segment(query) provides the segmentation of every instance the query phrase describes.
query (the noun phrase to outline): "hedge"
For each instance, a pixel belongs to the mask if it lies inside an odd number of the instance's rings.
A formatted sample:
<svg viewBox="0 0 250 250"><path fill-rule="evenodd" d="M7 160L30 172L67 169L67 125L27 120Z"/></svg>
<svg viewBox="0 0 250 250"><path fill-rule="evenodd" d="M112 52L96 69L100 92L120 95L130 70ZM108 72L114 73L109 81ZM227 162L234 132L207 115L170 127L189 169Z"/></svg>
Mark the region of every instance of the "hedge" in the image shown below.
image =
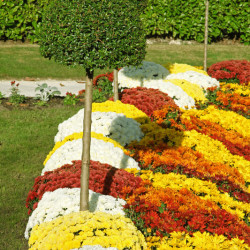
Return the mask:
<svg viewBox="0 0 250 250"><path fill-rule="evenodd" d="M204 39L204 19L205 7L204 0L148 0L148 6L144 13L140 14L144 23L148 37L157 36L179 38L185 40L195 40L202 43ZM221 40L222 38L239 39L246 44L250 44L250 31L249 29L250 21L248 17L250 14L250 10L248 7L248 0L209 0L209 42ZM36 28L41 19L41 12L43 7L49 0L0 0L0 40L21 40L28 39L33 42L37 42L36 33Z"/></svg>
<svg viewBox="0 0 250 250"><path fill-rule="evenodd" d="M185 40L195 40L199 42L204 42L205 5L205 0L149 0L147 9L142 16L148 35L158 35L179 38ZM248 7L248 0L209 0L209 25L208 29L209 35L208 42L219 40L226 37L232 39L234 38L239 39L243 42L249 44L250 40L249 19L250 10Z"/></svg>
<svg viewBox="0 0 250 250"><path fill-rule="evenodd" d="M33 42L38 42L36 37L37 33L36 31L39 24L41 20L41 15L43 7L46 6L49 0L0 0L0 40L23 40L27 39Z"/></svg>

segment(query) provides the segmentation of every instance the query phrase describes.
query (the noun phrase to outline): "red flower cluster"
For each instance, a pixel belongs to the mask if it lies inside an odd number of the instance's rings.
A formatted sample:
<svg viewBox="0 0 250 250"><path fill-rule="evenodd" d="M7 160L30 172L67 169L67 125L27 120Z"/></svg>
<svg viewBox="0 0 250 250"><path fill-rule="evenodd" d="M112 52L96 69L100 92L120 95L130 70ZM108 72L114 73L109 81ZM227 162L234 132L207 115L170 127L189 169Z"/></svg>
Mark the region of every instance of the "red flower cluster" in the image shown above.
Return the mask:
<svg viewBox="0 0 250 250"><path fill-rule="evenodd" d="M66 95L72 96L74 95L70 92L66 92Z"/></svg>
<svg viewBox="0 0 250 250"><path fill-rule="evenodd" d="M113 82L114 76L113 77L113 72L107 72L109 73L101 74L97 76L93 79L93 84L94 86L98 85L98 80L99 82L100 78L106 78L111 82Z"/></svg>
<svg viewBox="0 0 250 250"><path fill-rule="evenodd" d="M188 232L191 236L194 232L199 231L202 233L207 231L213 234L223 235L229 239L236 237L243 240L249 244L250 242L250 228L245 223L240 221L236 215L233 215L220 208L214 203L209 201L203 200L184 188L179 191L173 190L169 188L161 189L155 189L151 187L149 182L144 182L144 187L138 188L131 197L130 196L125 207L125 211L128 217L132 219L136 226L143 232L146 237L150 234L142 229L151 228L150 236L156 235L162 237L166 236L170 233L176 231Z"/></svg>
<svg viewBox="0 0 250 250"><path fill-rule="evenodd" d="M250 62L246 60L232 60L228 61L224 61L216 63L209 67L208 72L208 73L211 77L215 78L220 81L231 82L238 82L244 85L248 85L250 81Z"/></svg>
<svg viewBox="0 0 250 250"><path fill-rule="evenodd" d="M119 99L124 103L133 105L145 113L149 116L151 116L152 115L154 111L159 109L165 105L170 105L174 106L178 108L173 99L166 94L156 89L142 87L139 87L135 88L125 89L120 95ZM109 100L113 100L112 98Z"/></svg>
<svg viewBox="0 0 250 250"><path fill-rule="evenodd" d="M133 190L137 188L140 185L141 179L140 177L136 177L132 174L124 170L113 167L107 164L103 164L99 162L95 161L90 161L90 166L89 187L92 191L107 195L110 195L117 198L124 198L127 196L132 194ZM35 209L38 201L42 198L43 194L48 191L53 191L59 188L80 188L81 164L80 160L76 161L73 161L73 164L67 164L56 170L47 172L42 176L36 177L33 187L28 194L26 201L26 207L29 208L29 213Z"/></svg>

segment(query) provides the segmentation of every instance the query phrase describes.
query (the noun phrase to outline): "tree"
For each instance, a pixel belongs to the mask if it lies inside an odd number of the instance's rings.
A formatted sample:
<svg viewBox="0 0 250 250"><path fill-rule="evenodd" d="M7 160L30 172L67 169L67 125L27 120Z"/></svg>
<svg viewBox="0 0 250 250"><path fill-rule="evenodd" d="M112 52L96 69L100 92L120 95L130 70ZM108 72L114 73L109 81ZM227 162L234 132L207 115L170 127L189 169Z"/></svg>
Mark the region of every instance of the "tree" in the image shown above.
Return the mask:
<svg viewBox="0 0 250 250"><path fill-rule="evenodd" d="M205 0L205 26L204 41L204 70L207 71L207 48L208 32L208 24L209 8L209 0Z"/></svg>
<svg viewBox="0 0 250 250"><path fill-rule="evenodd" d="M115 69L129 65L139 65L145 57L145 48L146 44L145 35L138 13L142 12L146 6L146 0L101 0L97 1L93 0L52 0L49 5L45 8L39 33L40 52L43 56L69 66L80 65L86 70L87 81L85 95L84 125L83 134L83 142L82 165L81 183L80 210L88 210L88 184L90 153L91 131L92 95L92 84L94 69L112 68Z"/></svg>

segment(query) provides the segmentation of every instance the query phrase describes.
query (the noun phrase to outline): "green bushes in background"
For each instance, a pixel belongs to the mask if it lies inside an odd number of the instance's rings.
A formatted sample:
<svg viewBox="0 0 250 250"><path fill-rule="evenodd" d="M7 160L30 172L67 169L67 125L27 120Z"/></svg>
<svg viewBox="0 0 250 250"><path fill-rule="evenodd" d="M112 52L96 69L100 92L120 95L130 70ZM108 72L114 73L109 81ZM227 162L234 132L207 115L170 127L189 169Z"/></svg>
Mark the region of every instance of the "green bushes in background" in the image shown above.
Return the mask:
<svg viewBox="0 0 250 250"><path fill-rule="evenodd" d="M0 0L0 40L21 40L28 39L32 42L37 42L36 35L36 30L37 26L41 20L41 14L42 8L46 5L49 0Z"/></svg>
<svg viewBox="0 0 250 250"><path fill-rule="evenodd" d="M148 6L145 12L142 16L147 32L148 36L157 35L178 38L185 40L195 40L199 42L204 42L205 6L205 0L148 0ZM209 0L209 35L208 42L215 41L225 38L233 39L234 38L239 39L243 42L249 44L250 40L250 31L249 27L250 21L249 17L250 13L249 3L248 0Z"/></svg>
<svg viewBox="0 0 250 250"><path fill-rule="evenodd" d="M144 23L148 37L157 36L179 38L185 40L195 40L202 43L204 39L204 23L205 7L204 0L148 0L148 6L144 13L140 14ZM209 35L208 42L217 41L223 38L238 39L247 44L250 44L250 18L249 20L250 10L248 0L209 0ZM0 0L0 40L22 40L27 39L36 42L36 28L40 21L42 8L50 0Z"/></svg>

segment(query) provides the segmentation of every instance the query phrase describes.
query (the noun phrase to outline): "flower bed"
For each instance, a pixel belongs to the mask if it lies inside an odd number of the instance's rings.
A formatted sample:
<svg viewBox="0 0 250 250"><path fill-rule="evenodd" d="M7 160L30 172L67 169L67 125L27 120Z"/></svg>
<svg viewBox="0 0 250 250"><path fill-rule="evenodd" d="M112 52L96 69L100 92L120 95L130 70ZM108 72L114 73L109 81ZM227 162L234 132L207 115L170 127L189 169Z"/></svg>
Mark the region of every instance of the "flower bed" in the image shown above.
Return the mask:
<svg viewBox="0 0 250 250"><path fill-rule="evenodd" d="M249 91L246 87L232 84L219 83L201 72L190 73L190 66L174 65L170 71L175 72L175 78L167 80L160 79L144 81L144 86L153 83L158 89L141 87L125 90L121 93L121 101L115 102L109 101L93 105L93 112L101 113L115 112L111 120L121 116L125 121L129 121L122 131L128 134L127 126L137 131L138 140L129 140L124 144L117 138L110 139L107 133L97 134L92 132L91 159L89 189L90 187L90 211L102 210L106 212L77 212L79 208L79 194L81 166L81 141L82 133L76 133L80 128L73 118L64 123L74 134L64 137L64 132L52 151L47 156L42 176L37 177L34 185L27 198L27 207L33 211L26 229L26 238L31 228L29 241L30 249L48 249L52 248L79 249L92 246L98 249L102 247L114 247L118 249L196 249L248 249L250 245L250 224L249 220L250 208L250 181L249 147L250 137L248 116L233 110L223 110L215 103L220 100L209 99L210 89L205 96L201 94L202 87L216 86L222 92L226 94L230 93L231 103L237 105L248 105ZM185 100L180 104L167 92L161 94L158 88L165 85L174 85L175 94L180 87L180 100ZM186 110L181 108L185 102L191 107L190 99L203 102L194 109ZM103 129L99 125L95 127L98 133ZM195 81L185 78L195 76ZM224 100L230 96L223 96Z"/></svg>

